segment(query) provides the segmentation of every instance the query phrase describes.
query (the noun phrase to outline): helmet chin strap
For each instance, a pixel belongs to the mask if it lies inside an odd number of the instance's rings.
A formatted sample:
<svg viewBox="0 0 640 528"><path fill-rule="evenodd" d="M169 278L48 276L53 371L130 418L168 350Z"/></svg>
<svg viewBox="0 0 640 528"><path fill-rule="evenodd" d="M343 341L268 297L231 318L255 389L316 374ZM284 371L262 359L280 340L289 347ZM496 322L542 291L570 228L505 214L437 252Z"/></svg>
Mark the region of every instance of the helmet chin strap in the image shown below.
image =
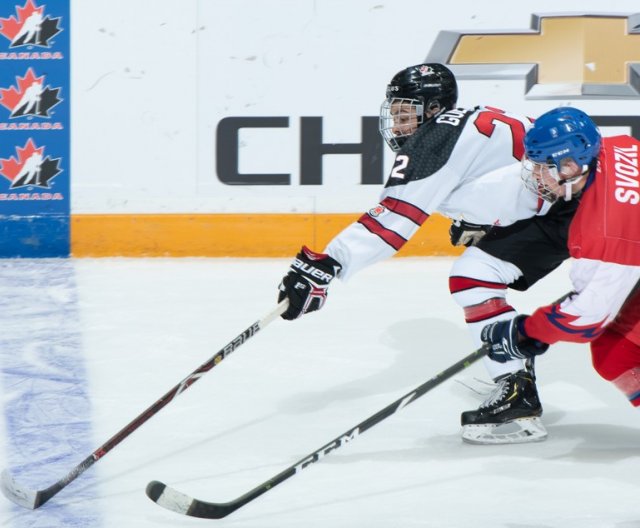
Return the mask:
<svg viewBox="0 0 640 528"><path fill-rule="evenodd" d="M565 191L564 196L564 201L571 201L573 194L573 185L581 181L585 176L588 172L589 168L587 165L582 165L583 172L576 176L563 180L562 183L564 186Z"/></svg>
<svg viewBox="0 0 640 528"><path fill-rule="evenodd" d="M565 182L564 187L565 188L564 201L570 201L572 197L572 189L573 183L571 182Z"/></svg>

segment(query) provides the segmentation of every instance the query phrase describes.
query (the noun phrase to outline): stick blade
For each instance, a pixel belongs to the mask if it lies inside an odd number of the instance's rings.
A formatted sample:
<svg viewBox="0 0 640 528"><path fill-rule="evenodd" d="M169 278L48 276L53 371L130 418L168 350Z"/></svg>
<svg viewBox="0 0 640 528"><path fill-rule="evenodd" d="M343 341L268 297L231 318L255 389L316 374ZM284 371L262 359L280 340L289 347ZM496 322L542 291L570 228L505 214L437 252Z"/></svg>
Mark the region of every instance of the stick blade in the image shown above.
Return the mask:
<svg viewBox="0 0 640 528"><path fill-rule="evenodd" d="M38 493L21 487L17 483L8 470L4 469L0 476L0 489L7 499L27 509L35 509L39 506L38 499Z"/></svg>
<svg viewBox="0 0 640 528"><path fill-rule="evenodd" d="M188 516L209 519L220 519L227 516L238 507L231 503L212 503L198 500L183 493L159 481L154 480L148 483L145 491L147 496L154 502L165 509Z"/></svg>
<svg viewBox="0 0 640 528"><path fill-rule="evenodd" d="M147 496L155 503L164 508L186 516L193 500L192 498L170 487L159 481L154 480L148 483L145 491Z"/></svg>

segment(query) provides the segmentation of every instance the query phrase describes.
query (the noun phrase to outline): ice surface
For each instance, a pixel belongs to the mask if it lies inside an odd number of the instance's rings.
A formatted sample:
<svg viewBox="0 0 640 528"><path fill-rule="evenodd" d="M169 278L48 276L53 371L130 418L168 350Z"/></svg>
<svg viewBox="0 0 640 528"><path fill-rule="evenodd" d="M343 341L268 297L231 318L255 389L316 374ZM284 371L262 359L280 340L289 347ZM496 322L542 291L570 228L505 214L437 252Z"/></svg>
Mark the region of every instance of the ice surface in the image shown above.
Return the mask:
<svg viewBox="0 0 640 528"><path fill-rule="evenodd" d="M277 320L238 349L39 510L27 511L0 497L0 527L47 527L135 528L204 526L268 528L409 528L413 527L464 528L640 528L640 416L612 386L599 378L592 368L587 346L557 345L538 361L538 379L550 439L537 445L473 446L460 442L459 413L478 405L483 397L468 389L487 377L481 364L474 365L355 440L221 521L185 518L154 505L143 493L148 481L157 479L204 500L226 501L243 494L362 421L473 350L460 310L447 293L448 258L392 259L365 270L346 284L334 284L325 309L293 322ZM56 481L245 329L275 308L277 286L289 260L195 259L88 259L84 260L0 260L1 321L0 384L5 419L0 423L0 467L10 467L17 481L41 489ZM513 293L509 300L525 312L571 289L565 265L525 294Z"/></svg>

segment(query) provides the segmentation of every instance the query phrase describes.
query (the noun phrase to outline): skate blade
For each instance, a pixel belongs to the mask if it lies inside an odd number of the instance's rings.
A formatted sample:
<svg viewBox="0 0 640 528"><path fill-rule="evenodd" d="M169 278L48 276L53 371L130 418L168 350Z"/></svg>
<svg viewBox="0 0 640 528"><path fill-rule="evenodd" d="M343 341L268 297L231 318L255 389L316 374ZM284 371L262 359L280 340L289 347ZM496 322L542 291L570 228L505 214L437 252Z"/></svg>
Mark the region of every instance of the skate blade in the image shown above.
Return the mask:
<svg viewBox="0 0 640 528"><path fill-rule="evenodd" d="M463 441L472 444L483 445L509 444L539 442L543 441L547 438L548 434L546 429L538 417L533 417L529 418L523 418L514 420L505 424L491 424L469 425L463 426L462 437Z"/></svg>

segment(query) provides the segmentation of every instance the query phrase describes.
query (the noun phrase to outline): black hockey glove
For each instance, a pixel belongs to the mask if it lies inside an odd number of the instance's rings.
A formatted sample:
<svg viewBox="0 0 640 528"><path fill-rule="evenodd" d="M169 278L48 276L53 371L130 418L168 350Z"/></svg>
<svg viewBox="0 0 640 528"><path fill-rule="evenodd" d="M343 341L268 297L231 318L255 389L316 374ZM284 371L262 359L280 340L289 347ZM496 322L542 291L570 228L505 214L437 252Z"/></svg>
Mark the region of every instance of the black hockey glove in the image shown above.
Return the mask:
<svg viewBox="0 0 640 528"><path fill-rule="evenodd" d="M467 247L476 245L489 231L492 226L488 225L482 225L470 223L463 220L454 220L451 225L449 231L450 238L452 245L457 246L463 245Z"/></svg>
<svg viewBox="0 0 640 528"><path fill-rule="evenodd" d="M342 267L336 260L325 254L315 253L304 245L292 263L289 272L282 280L279 287L278 303L288 297L290 305L281 317L288 320L293 320L306 313L318 310L323 306L327 296L328 285L337 275Z"/></svg>
<svg viewBox="0 0 640 528"><path fill-rule="evenodd" d="M520 340L519 324L525 320L528 316L524 315L520 315L510 320L498 321L485 326L481 332L481 339L485 345L489 347L489 357L497 362L504 363L512 359L526 359L546 352L550 345L532 338L526 337Z"/></svg>

